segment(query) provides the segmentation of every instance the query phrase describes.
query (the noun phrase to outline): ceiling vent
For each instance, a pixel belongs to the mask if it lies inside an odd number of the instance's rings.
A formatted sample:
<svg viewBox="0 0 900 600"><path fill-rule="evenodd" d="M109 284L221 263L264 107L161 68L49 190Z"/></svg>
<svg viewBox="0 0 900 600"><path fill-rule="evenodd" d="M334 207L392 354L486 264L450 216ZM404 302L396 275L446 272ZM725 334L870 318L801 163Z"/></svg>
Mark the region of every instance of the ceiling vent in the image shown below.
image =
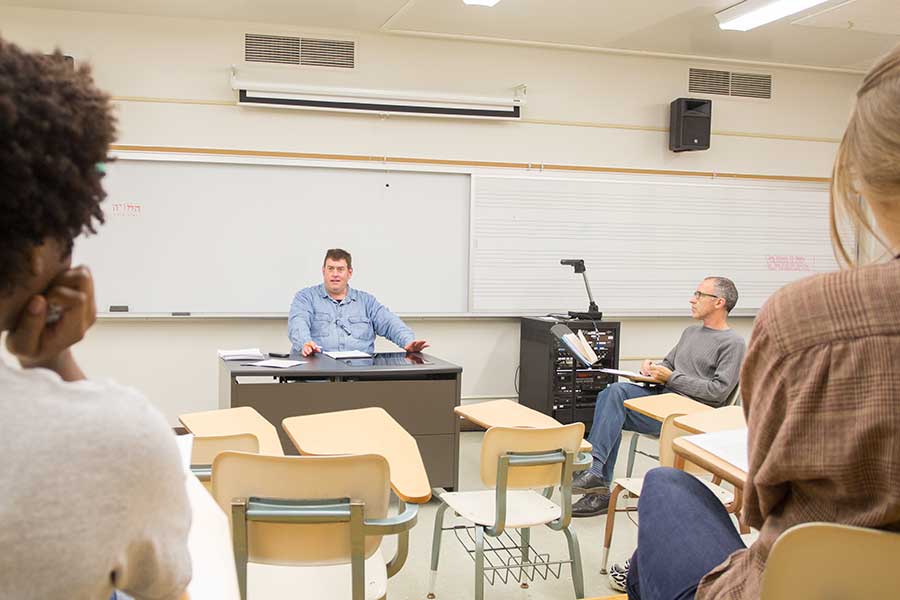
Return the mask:
<svg viewBox="0 0 900 600"><path fill-rule="evenodd" d="M251 62L351 69L355 66L355 41L287 36L282 36L247 33L245 37L245 62Z"/></svg>
<svg viewBox="0 0 900 600"><path fill-rule="evenodd" d="M300 65L300 38L293 37L253 34L245 34L245 61L253 62Z"/></svg>
<svg viewBox="0 0 900 600"><path fill-rule="evenodd" d="M767 74L741 73L717 70L689 68L689 92L696 94L706 94L763 99L772 99L772 76Z"/></svg>
<svg viewBox="0 0 900 600"><path fill-rule="evenodd" d="M353 69L355 65L355 42L344 40L301 38L301 65L308 66L321 66Z"/></svg>

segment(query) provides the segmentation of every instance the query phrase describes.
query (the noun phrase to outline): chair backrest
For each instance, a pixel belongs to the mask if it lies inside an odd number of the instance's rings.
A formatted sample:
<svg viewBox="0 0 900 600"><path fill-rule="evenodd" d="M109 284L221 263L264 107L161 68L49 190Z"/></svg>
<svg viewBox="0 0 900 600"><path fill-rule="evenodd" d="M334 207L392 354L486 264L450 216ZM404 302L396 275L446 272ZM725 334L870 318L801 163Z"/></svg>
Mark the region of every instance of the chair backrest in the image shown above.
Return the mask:
<svg viewBox="0 0 900 600"><path fill-rule="evenodd" d="M672 414L667 416L662 425L659 439L660 453L660 466L673 467L675 462L675 455L672 443L675 438L687 435L693 435L689 432L676 426L674 420L678 417L683 416L680 414ZM685 462L684 471L694 474L710 474L706 471L690 462Z"/></svg>
<svg viewBox="0 0 900 600"><path fill-rule="evenodd" d="M577 453L580 447L584 432L584 423L575 423L558 427L544 428L496 427L488 429L482 443L480 465L482 483L489 487L496 486L498 458L509 452L540 452L560 450L560 449ZM507 481L509 489L544 488L560 484L562 464L521 467L510 468Z"/></svg>
<svg viewBox="0 0 900 600"><path fill-rule="evenodd" d="M213 461L212 488L213 497L231 519L231 503L234 498L262 498L307 501L348 498L363 501L366 519L384 518L389 510L390 474L387 461L379 455L307 456L272 456L235 452L222 452ZM294 564L320 565L346 563L351 560L350 523L335 523L310 525L250 522L248 526L248 559L254 562L285 565ZM369 557L376 551L381 541L381 536L367 536L365 540L365 556Z"/></svg>
<svg viewBox="0 0 900 600"><path fill-rule="evenodd" d="M215 436L195 436L192 442L191 465L211 465L216 455L227 450L255 453L259 453L259 441L256 435L249 433Z"/></svg>
<svg viewBox="0 0 900 600"><path fill-rule="evenodd" d="M762 582L761 600L792 600L798 598L839 598L843 600L869 600L877 598L900 598L900 533L896 533L829 523L807 523L787 529L776 541L768 556Z"/></svg>

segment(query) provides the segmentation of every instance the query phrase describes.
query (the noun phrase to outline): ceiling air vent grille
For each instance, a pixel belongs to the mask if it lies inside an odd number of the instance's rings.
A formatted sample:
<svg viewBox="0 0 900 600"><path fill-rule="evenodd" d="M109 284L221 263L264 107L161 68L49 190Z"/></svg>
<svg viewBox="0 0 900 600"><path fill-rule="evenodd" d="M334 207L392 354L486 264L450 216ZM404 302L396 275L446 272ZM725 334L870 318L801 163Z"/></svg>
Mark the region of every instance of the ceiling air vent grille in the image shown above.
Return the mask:
<svg viewBox="0 0 900 600"><path fill-rule="evenodd" d="M346 68L351 69L355 67L355 41L255 34L247 33L245 37L245 61L306 66Z"/></svg>
<svg viewBox="0 0 900 600"><path fill-rule="evenodd" d="M767 99L771 99L772 95L772 75L739 73L731 73L731 96Z"/></svg>
<svg viewBox="0 0 900 600"><path fill-rule="evenodd" d="M297 65L301 64L300 38L294 37L254 34L245 34L245 61Z"/></svg>
<svg viewBox="0 0 900 600"><path fill-rule="evenodd" d="M772 99L772 75L762 74L740 73L716 70L692 68L689 71L689 91L693 93L765 99Z"/></svg>
<svg viewBox="0 0 900 600"><path fill-rule="evenodd" d="M321 66L353 69L355 65L355 42L344 40L301 38L301 65L308 66Z"/></svg>
<svg viewBox="0 0 900 600"><path fill-rule="evenodd" d="M691 68L689 71L689 91L692 93L699 93L725 95L730 95L730 72L724 71Z"/></svg>

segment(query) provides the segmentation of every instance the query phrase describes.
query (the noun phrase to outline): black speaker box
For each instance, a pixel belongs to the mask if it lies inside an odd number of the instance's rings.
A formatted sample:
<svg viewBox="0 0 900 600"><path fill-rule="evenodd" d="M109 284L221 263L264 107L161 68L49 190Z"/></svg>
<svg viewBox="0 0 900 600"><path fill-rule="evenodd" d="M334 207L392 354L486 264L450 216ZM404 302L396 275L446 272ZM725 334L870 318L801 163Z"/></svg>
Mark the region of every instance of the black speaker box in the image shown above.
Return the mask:
<svg viewBox="0 0 900 600"><path fill-rule="evenodd" d="M678 98L670 103L670 123L669 150L676 152L706 150L710 147L711 113L712 104L711 100L702 99Z"/></svg>

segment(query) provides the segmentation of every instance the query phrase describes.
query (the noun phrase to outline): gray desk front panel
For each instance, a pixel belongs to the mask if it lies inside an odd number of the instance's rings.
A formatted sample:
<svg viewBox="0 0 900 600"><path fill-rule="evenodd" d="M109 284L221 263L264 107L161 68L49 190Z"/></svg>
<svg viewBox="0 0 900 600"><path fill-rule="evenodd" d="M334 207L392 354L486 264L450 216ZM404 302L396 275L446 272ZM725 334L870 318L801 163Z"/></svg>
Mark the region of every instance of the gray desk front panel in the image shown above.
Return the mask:
<svg viewBox="0 0 900 600"><path fill-rule="evenodd" d="M385 410L416 439L432 486L457 489L457 475L459 422L452 410L460 401L460 383L458 373L451 379L376 380L372 381L344 381L332 379L277 384L272 378L254 378L240 377L241 381L256 380L266 383L238 383L238 378L224 376L220 382L227 386L220 398L220 407L252 406L276 427L286 454L298 454L282 426L283 418L377 406Z"/></svg>

